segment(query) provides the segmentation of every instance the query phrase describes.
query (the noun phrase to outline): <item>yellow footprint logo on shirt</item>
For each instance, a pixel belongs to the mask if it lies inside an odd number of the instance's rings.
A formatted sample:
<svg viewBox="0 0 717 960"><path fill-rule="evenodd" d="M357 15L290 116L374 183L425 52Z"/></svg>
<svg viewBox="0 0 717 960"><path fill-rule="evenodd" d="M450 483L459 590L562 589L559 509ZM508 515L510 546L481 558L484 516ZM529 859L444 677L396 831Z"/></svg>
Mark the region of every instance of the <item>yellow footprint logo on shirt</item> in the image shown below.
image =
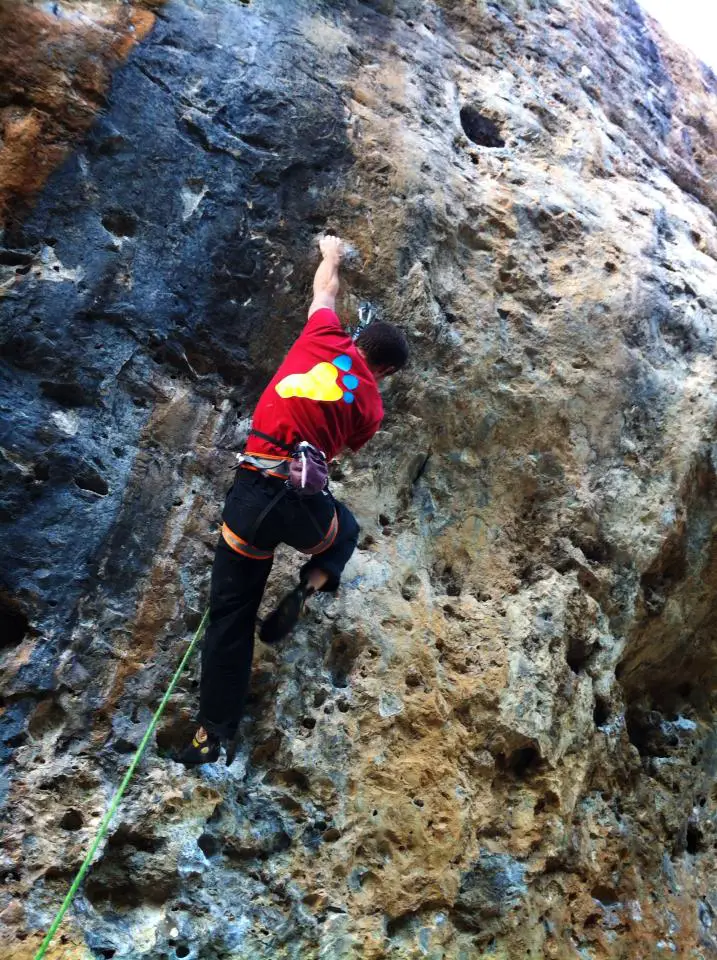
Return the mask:
<svg viewBox="0 0 717 960"><path fill-rule="evenodd" d="M300 397L313 400L334 402L343 399L347 403L353 402L355 396L350 391L358 387L358 379L348 373L352 362L350 357L343 355L336 358L333 363L325 362L318 363L308 372L288 375L277 384L275 390L281 398ZM337 381L339 374L342 370L345 374L342 379L347 391L342 390Z"/></svg>

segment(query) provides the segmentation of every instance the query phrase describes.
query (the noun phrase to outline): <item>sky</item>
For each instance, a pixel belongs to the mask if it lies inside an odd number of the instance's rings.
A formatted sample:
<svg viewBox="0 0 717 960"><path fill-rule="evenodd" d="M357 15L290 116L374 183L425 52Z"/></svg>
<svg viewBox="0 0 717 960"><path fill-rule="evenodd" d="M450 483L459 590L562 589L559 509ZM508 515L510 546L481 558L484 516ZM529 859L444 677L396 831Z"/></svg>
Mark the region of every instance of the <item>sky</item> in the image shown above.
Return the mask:
<svg viewBox="0 0 717 960"><path fill-rule="evenodd" d="M638 0L641 7L662 23L667 33L679 43L690 48L698 57L717 71L717 0Z"/></svg>

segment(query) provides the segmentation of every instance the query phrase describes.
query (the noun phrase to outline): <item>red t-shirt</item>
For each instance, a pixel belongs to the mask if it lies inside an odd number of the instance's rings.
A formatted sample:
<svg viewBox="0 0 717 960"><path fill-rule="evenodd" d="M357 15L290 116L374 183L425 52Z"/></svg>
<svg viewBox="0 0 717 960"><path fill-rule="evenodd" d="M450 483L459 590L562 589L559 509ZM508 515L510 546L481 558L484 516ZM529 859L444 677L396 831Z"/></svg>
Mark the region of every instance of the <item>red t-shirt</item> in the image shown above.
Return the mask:
<svg viewBox="0 0 717 960"><path fill-rule="evenodd" d="M253 428L291 445L306 440L324 452L329 462L346 447L355 451L365 444L379 429L383 416L383 406L376 380L351 339L343 329L336 314L330 309L322 308L315 311L258 402L253 419ZM254 435L249 435L246 452L258 455L288 455L285 451Z"/></svg>

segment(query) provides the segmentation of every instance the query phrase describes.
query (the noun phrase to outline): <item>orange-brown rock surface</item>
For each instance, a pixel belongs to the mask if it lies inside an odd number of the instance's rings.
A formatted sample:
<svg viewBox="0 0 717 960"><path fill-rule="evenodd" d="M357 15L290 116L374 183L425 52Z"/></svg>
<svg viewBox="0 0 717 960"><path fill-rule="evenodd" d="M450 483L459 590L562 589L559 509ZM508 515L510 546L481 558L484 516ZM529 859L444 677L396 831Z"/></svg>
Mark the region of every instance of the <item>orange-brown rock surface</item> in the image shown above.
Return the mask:
<svg viewBox="0 0 717 960"><path fill-rule="evenodd" d="M69 148L88 128L104 104L112 70L151 29L155 17L145 8L151 4L128 5L111 0L88 2L27 3L3 0L0 4L0 178L0 225L14 211L21 216L51 172L64 158Z"/></svg>
<svg viewBox="0 0 717 960"><path fill-rule="evenodd" d="M346 273L340 310L351 326L363 301L405 326L412 341L413 365L386 387L386 427L364 452L333 467L333 490L357 511L363 535L338 597L320 600L282 649L259 648L238 760L188 773L168 757L191 729L199 664L184 677L50 956L73 958L368 958L616 960L717 957L715 652L716 566L717 78L671 43L632 0L291 2L170 0L132 51L127 45L150 25L149 5L97 3L14 5L9 22L14 44L32 36L27 55L4 64L1 182L10 216L0 251L0 520L3 524L0 607L0 743L4 765L0 919L8 957L32 957L204 609L220 504L258 392L302 325L319 229L339 229L361 253ZM299 565L288 552L277 559L267 605Z"/></svg>

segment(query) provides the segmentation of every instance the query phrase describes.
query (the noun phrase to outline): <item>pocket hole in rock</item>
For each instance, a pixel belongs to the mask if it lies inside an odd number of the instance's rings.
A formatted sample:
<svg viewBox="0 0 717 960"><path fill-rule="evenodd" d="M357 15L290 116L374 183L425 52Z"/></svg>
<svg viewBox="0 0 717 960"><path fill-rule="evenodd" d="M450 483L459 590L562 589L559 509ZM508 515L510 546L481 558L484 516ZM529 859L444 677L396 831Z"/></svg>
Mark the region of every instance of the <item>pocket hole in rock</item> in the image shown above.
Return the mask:
<svg viewBox="0 0 717 960"><path fill-rule="evenodd" d="M16 266L26 264L31 264L33 259L33 254L29 251L6 249L0 249L0 264L8 266Z"/></svg>
<svg viewBox="0 0 717 960"><path fill-rule="evenodd" d="M135 235L137 228L137 222L136 218L129 214L119 211L108 211L101 219L102 224L105 229L116 236L126 237L130 237Z"/></svg>
<svg viewBox="0 0 717 960"><path fill-rule="evenodd" d="M91 392L80 384L69 381L54 381L42 380L39 385L43 395L53 400L61 406L72 408L89 405L92 401Z"/></svg>
<svg viewBox="0 0 717 960"><path fill-rule="evenodd" d="M109 492L109 487L106 481L97 473L93 471L86 471L74 477L74 482L77 487L92 492L101 496L106 496Z"/></svg>
<svg viewBox="0 0 717 960"><path fill-rule="evenodd" d="M418 595L420 588L421 582L419 578L415 573L410 573L402 585L401 592L403 599L410 601L414 600Z"/></svg>
<svg viewBox="0 0 717 960"><path fill-rule="evenodd" d="M295 787L298 791L309 791L310 787L310 782L309 778L303 771L291 768L280 772L279 777L282 782L286 785Z"/></svg>
<svg viewBox="0 0 717 960"><path fill-rule="evenodd" d="M33 467L33 475L35 480L41 482L45 482L49 480L50 476L50 470L49 463L45 461L38 461Z"/></svg>
<svg viewBox="0 0 717 960"><path fill-rule="evenodd" d="M58 825L63 829L70 831L75 831L81 829L84 824L84 820L81 812L75 809L70 809L65 812Z"/></svg>
<svg viewBox="0 0 717 960"><path fill-rule="evenodd" d="M703 849L704 845L704 840L702 832L697 825L692 823L688 825L686 835L686 850L690 855L695 855Z"/></svg>
<svg viewBox="0 0 717 960"><path fill-rule="evenodd" d="M451 564L446 564L439 560L433 567L431 575L431 582L439 592L444 592L447 596L456 597L461 595L463 584L462 576L455 571Z"/></svg>
<svg viewBox="0 0 717 960"><path fill-rule="evenodd" d="M22 642L29 629L29 621L17 602L0 590L0 648L14 646Z"/></svg>
<svg viewBox="0 0 717 960"><path fill-rule="evenodd" d="M333 638L326 659L326 665L334 687L343 688L347 687L349 683L349 678L362 647L362 639L358 636L338 631Z"/></svg>
<svg viewBox="0 0 717 960"><path fill-rule="evenodd" d="M595 643L582 636L576 635L570 638L568 648L566 654L566 659L569 666L573 673L578 674L585 668L589 659L593 652Z"/></svg>
<svg viewBox="0 0 717 960"><path fill-rule="evenodd" d="M606 724L610 715L610 703L603 698L598 696L596 698L593 715L595 726L599 728Z"/></svg>
<svg viewBox="0 0 717 960"><path fill-rule="evenodd" d="M183 944L181 944L176 947L175 952L175 957L181 960L190 956L190 951L189 947Z"/></svg>
<svg viewBox="0 0 717 960"><path fill-rule="evenodd" d="M466 136L476 145L492 148L498 148L506 146L496 122L481 114L474 106L468 104L460 109L460 122Z"/></svg>
<svg viewBox="0 0 717 960"><path fill-rule="evenodd" d="M618 903L619 899L615 891L611 888L601 884L599 884L591 889L591 896L605 905L610 905Z"/></svg>
<svg viewBox="0 0 717 960"><path fill-rule="evenodd" d="M530 746L526 746L512 751L507 757L503 754L499 754L496 758L497 765L510 772L519 778L527 778L539 769L541 762L541 758L537 748Z"/></svg>
<svg viewBox="0 0 717 960"><path fill-rule="evenodd" d="M197 842L205 857L209 858L215 855L219 851L220 847L216 838L210 834L204 833L199 837Z"/></svg>

